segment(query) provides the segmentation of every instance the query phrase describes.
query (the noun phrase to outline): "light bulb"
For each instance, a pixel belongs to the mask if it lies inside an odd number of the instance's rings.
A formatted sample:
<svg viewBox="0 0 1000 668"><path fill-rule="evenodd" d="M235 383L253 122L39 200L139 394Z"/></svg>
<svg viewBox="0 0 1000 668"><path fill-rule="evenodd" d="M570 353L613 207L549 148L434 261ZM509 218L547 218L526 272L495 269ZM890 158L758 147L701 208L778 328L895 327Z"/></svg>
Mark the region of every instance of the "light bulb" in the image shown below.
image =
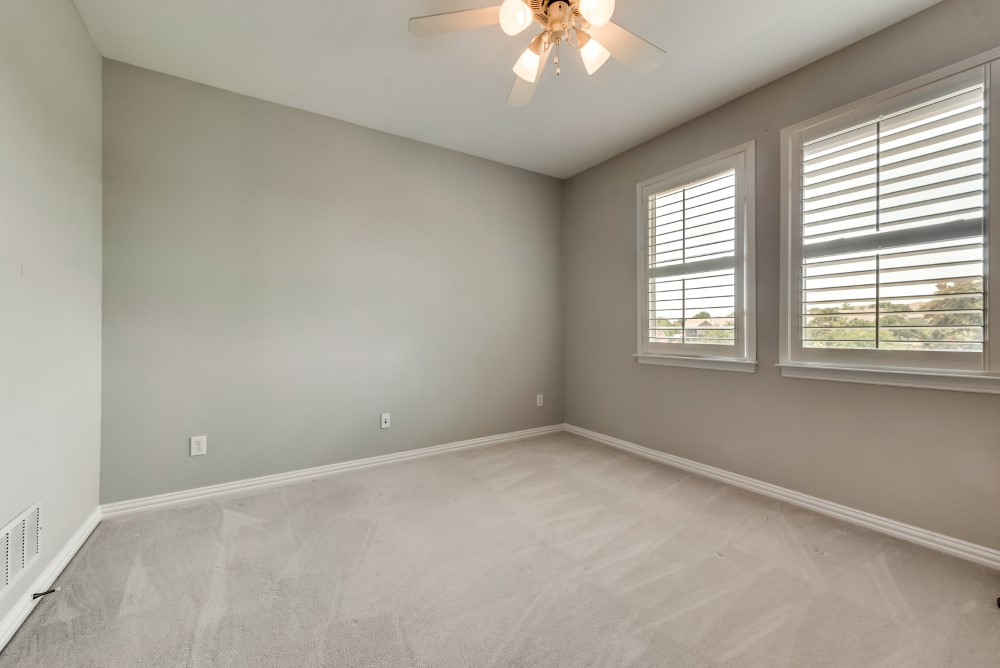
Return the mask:
<svg viewBox="0 0 1000 668"><path fill-rule="evenodd" d="M502 30L508 35L513 36L522 32L530 26L533 20L533 17L530 9L523 0L504 0L500 7L499 14L499 19Z"/></svg>
<svg viewBox="0 0 1000 668"><path fill-rule="evenodd" d="M602 67L611 55L609 51L599 42L591 37L580 49L581 56L586 68L588 75L592 75Z"/></svg>
<svg viewBox="0 0 1000 668"><path fill-rule="evenodd" d="M615 7L615 0L580 0L579 7L580 12L585 19L595 28L600 28L604 26L611 20Z"/></svg>
<svg viewBox="0 0 1000 668"><path fill-rule="evenodd" d="M516 63L513 68L514 73L522 79L530 83L535 83L537 78L540 61L540 56L533 51L529 46L522 54Z"/></svg>

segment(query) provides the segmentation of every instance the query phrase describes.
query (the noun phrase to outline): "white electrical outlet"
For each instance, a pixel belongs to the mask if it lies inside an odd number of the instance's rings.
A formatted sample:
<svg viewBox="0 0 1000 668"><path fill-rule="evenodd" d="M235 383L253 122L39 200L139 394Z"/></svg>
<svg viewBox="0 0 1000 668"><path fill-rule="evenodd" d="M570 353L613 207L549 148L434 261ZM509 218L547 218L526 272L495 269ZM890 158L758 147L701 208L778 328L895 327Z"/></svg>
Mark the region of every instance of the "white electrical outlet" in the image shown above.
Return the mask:
<svg viewBox="0 0 1000 668"><path fill-rule="evenodd" d="M536 397L536 406L541 408L544 404L544 395L539 393Z"/></svg>
<svg viewBox="0 0 1000 668"><path fill-rule="evenodd" d="M207 438L206 434L201 436L194 436L190 438L190 456L198 456L207 454Z"/></svg>
<svg viewBox="0 0 1000 668"><path fill-rule="evenodd" d="M381 419L380 428L385 429L390 428L391 425L390 414L388 413L381 414Z"/></svg>

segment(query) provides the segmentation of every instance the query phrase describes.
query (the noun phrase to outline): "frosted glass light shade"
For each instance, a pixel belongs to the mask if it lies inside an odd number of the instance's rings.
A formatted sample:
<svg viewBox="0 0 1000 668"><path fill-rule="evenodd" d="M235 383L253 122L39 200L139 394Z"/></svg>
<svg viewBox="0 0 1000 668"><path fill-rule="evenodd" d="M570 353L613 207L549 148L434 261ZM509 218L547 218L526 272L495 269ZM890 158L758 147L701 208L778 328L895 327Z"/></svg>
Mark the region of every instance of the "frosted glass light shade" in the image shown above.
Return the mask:
<svg viewBox="0 0 1000 668"><path fill-rule="evenodd" d="M514 73L519 77L530 83L535 83L537 78L540 61L540 56L533 51L528 47L522 54L515 64L513 68Z"/></svg>
<svg viewBox="0 0 1000 668"><path fill-rule="evenodd" d="M615 7L615 0L580 0L579 7L580 12L587 21L595 28L600 28L604 26L611 20Z"/></svg>
<svg viewBox="0 0 1000 668"><path fill-rule="evenodd" d="M611 54L602 44L595 39L591 38L584 45L580 50L581 55L588 74L591 75L600 69L607 61Z"/></svg>
<svg viewBox="0 0 1000 668"><path fill-rule="evenodd" d="M501 29L508 35L513 36L522 32L530 26L533 21L533 17L530 8L521 0L504 0L500 7L499 13Z"/></svg>

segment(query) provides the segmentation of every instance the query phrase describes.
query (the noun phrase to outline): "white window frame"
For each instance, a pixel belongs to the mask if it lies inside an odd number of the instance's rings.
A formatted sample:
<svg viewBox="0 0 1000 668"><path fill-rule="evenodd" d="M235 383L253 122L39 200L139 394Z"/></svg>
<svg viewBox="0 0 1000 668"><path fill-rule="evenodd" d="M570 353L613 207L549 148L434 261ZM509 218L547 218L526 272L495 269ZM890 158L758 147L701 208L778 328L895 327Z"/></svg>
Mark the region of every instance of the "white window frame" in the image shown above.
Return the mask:
<svg viewBox="0 0 1000 668"><path fill-rule="evenodd" d="M1000 214L992 217L989 193L1000 186L1000 169L996 174L989 168L991 164L1000 164L1000 142L990 142L991 127L1000 127L1000 49L996 49L781 131L781 185L781 315L779 363L782 375L787 377L935 389L1000 394L1000 335L990 336L991 323L1000 323L1000 318L990 317L994 310L1000 311L1000 271L992 271L990 267L1000 267L1000 243L990 244L990 238L1000 238ZM985 337L983 353L912 352L865 350L804 350L801 345L801 253L800 196L802 146L807 141L855 124L878 119L881 115L943 95L967 82L980 71L985 82L986 110L986 204L984 210L985 254L986 264L984 285Z"/></svg>
<svg viewBox="0 0 1000 668"><path fill-rule="evenodd" d="M635 356L640 364L700 368L754 373L757 367L756 349L755 248L755 140L741 145L643 182L637 185L638 289L638 352ZM651 195L690 184L729 169L736 169L735 254L734 258L736 299L735 316L736 342L734 346L718 346L651 343L649 339L649 282L650 274L648 254L649 220L648 199Z"/></svg>

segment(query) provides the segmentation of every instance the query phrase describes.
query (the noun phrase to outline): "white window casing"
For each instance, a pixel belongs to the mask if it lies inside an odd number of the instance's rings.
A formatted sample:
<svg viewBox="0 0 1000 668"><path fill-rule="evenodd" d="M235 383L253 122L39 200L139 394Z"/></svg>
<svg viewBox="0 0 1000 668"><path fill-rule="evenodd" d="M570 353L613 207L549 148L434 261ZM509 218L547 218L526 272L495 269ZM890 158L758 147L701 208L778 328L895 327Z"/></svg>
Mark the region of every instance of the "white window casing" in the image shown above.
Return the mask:
<svg viewBox="0 0 1000 668"><path fill-rule="evenodd" d="M638 239L638 358L639 363L750 372L756 369L754 271L754 145L753 141L637 185Z"/></svg>
<svg viewBox="0 0 1000 668"><path fill-rule="evenodd" d="M1000 100L992 80L1000 70L1000 62L990 67L1000 52L993 52L782 131L782 320L779 362L783 376L1000 394L1000 335L989 336L992 307L1000 309L999 273L988 270L1000 260L989 239L1000 236L991 222L989 193L996 177L988 169L999 148L989 142L990 125L1000 116Z"/></svg>

